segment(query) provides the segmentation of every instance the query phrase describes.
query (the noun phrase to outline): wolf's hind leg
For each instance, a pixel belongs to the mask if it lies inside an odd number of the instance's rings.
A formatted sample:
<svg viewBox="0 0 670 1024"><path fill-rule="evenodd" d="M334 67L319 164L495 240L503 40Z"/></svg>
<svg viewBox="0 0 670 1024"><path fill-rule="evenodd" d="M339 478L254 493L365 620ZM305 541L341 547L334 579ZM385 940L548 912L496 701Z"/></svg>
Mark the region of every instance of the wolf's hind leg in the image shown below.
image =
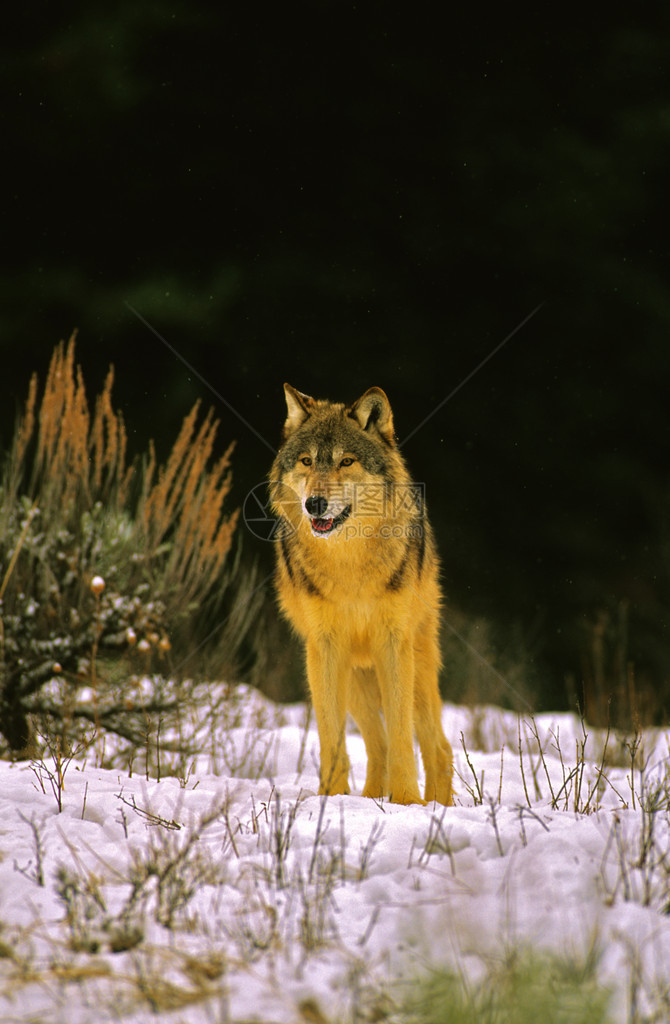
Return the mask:
<svg viewBox="0 0 670 1024"><path fill-rule="evenodd" d="M381 697L376 675L373 669L359 669L353 670L349 693L349 710L363 737L367 755L367 768L365 785L361 795L366 797L380 798L388 792L387 772L388 752L387 734L381 711Z"/></svg>
<svg viewBox="0 0 670 1024"><path fill-rule="evenodd" d="M448 806L453 805L452 777L453 773L453 756L451 747L443 732L439 716L429 711L423 713L415 703L415 727L425 771L425 802L436 801Z"/></svg>
<svg viewBox="0 0 670 1024"><path fill-rule="evenodd" d="M425 801L430 802L436 801L448 806L453 804L452 778L453 774L453 756L451 747L443 732L441 720L442 708L438 680L439 654L436 643L429 638L427 642L417 644L415 662L414 711L414 727L421 751L425 774Z"/></svg>
<svg viewBox="0 0 670 1024"><path fill-rule="evenodd" d="M435 686L435 692L426 692L426 688L421 688L418 679L414 699L414 726L421 751L421 757L426 776L425 799L427 804L435 800L440 804L450 806L455 802L452 788L452 779L454 772L454 758L450 743L445 734L442 725L442 702Z"/></svg>

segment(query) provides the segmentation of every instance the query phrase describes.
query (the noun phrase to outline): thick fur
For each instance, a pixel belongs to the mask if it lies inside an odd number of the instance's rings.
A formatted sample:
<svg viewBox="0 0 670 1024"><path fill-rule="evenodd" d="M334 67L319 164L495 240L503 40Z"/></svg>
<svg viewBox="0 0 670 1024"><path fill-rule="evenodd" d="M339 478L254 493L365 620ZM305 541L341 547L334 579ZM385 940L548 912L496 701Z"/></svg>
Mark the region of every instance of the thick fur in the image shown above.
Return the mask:
<svg viewBox="0 0 670 1024"><path fill-rule="evenodd" d="M276 579L280 606L305 643L308 680L317 721L321 749L320 792L326 794L348 793L349 764L345 743L345 719L349 711L364 737L368 761L364 796L379 798L386 795L399 804L421 803L413 745L416 732L425 768L425 800L452 804L452 750L442 731L438 675L440 664L438 633L440 598L438 560L420 489L413 485L396 443L390 404L383 390L373 387L351 406L312 399L286 384L287 415L282 444L271 471L271 497L278 519Z"/></svg>

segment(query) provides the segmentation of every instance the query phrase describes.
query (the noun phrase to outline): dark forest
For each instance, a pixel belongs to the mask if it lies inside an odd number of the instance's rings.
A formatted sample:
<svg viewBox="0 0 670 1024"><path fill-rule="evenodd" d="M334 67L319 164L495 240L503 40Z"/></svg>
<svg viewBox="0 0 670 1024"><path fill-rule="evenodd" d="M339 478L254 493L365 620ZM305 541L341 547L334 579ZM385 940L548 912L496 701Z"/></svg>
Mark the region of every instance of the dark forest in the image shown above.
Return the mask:
<svg viewBox="0 0 670 1024"><path fill-rule="evenodd" d="M322 2L264 5L123 2L18 5L0 43L3 159L0 336L4 388L0 436L6 448L33 371L43 379L54 344L77 330L77 357L93 392L115 366L114 396L137 450L169 448L185 415L198 397L221 420L220 451L233 441L234 503L266 478L284 417L283 381L317 397L350 402L375 384L391 399L399 441L415 479L422 481L441 552L449 650L463 638L499 679L525 678L523 691L537 709L589 704L601 717L611 695L621 718L640 712L664 721L670 700L670 581L667 381L670 374L667 201L670 154L670 12L621 8L591 26L558 20L548 8L514 19L502 8L486 17L475 7L439 12L434 5ZM242 556L271 568L271 546L246 530Z"/></svg>

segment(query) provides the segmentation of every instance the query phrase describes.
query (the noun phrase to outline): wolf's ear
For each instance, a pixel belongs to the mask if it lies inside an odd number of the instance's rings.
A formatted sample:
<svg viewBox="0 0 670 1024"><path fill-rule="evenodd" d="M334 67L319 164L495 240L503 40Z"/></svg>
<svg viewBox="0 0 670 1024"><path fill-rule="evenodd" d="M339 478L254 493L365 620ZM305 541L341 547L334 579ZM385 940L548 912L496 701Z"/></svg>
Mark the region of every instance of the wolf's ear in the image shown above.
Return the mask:
<svg viewBox="0 0 670 1024"><path fill-rule="evenodd" d="M385 392L380 388L374 387L366 391L363 396L354 403L348 411L348 415L356 420L364 431L371 432L376 431L388 444L395 445L395 439L391 407Z"/></svg>
<svg viewBox="0 0 670 1024"><path fill-rule="evenodd" d="M315 402L313 398L298 391L286 382L284 388L287 407L287 418L284 425L283 432L284 439L288 438L294 432L301 426L311 413Z"/></svg>

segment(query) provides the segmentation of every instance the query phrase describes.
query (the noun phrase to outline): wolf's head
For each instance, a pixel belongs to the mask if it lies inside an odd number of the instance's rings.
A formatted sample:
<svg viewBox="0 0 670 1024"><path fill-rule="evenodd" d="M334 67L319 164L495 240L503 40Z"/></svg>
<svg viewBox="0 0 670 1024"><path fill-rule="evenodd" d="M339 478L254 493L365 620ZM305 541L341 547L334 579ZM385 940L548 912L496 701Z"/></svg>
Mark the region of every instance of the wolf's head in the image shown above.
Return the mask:
<svg viewBox="0 0 670 1024"><path fill-rule="evenodd" d="M323 538L342 534L341 528L350 518L358 520L360 528L375 529L379 520L388 518L389 489L393 485L406 485L408 477L394 437L392 410L386 394L378 387L371 388L350 406L312 398L285 384L287 415L283 431L283 443L272 470L273 502L275 509L296 527L304 516L313 536Z"/></svg>

